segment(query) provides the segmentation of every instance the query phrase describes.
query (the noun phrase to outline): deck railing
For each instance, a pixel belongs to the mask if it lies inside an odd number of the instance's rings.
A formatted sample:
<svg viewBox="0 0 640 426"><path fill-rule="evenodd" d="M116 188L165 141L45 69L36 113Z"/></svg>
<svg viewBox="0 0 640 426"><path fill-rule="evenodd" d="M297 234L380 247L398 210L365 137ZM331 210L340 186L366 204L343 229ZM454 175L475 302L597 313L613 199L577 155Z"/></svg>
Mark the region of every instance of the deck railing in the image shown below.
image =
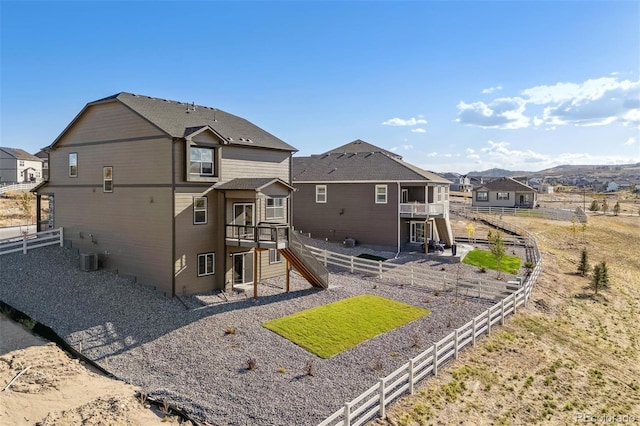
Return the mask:
<svg viewBox="0 0 640 426"><path fill-rule="evenodd" d="M225 239L236 239L238 243L250 241L258 244L264 242L283 243L288 242L288 232L289 226L286 224L260 224L256 226L242 225L226 225L225 230Z"/></svg>
<svg viewBox="0 0 640 426"><path fill-rule="evenodd" d="M444 215L444 204L432 203L420 203L417 202L413 203L400 203L400 215L423 216L433 216Z"/></svg>

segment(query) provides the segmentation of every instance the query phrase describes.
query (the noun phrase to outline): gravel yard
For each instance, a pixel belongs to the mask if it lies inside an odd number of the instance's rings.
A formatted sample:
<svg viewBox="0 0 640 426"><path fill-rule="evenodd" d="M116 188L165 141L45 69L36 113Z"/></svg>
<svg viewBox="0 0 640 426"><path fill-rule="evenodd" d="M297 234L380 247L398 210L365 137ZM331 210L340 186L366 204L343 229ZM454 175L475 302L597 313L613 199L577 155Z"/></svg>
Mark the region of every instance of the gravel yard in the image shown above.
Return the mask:
<svg viewBox="0 0 640 426"><path fill-rule="evenodd" d="M218 294L191 296L183 299L188 309L177 299L168 299L145 287L104 271L82 272L77 268L78 257L71 251L55 246L30 251L27 255L17 253L0 257L0 299L50 327L76 348L121 379L144 388L151 396L167 399L195 417L213 424L239 425L316 424L421 351L490 306L492 302L456 300L445 294L438 295L418 287L386 282L334 270L330 275L331 289L315 290L297 275L292 273L291 293L283 293L284 278L264 280L259 287L260 298L256 301L243 294L222 297ZM430 315L372 339L327 360L318 358L261 326L263 322L309 308L365 293L378 295L429 309ZM314 364L315 376L305 375L305 366L310 359ZM257 369L246 370L248 359L256 360ZM469 266L466 273L477 273ZM235 334L224 333L233 327Z"/></svg>

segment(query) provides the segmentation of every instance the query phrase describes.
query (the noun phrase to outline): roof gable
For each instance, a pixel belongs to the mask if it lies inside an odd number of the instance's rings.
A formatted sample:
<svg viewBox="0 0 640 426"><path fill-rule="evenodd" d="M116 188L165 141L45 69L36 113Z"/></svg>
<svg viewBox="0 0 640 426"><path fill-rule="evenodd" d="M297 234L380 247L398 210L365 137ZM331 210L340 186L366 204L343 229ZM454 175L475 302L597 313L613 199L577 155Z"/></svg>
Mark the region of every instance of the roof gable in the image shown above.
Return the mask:
<svg viewBox="0 0 640 426"><path fill-rule="evenodd" d="M17 148L4 147L0 147L0 150L4 152L8 155L18 160L22 160L35 161L42 162L42 159L35 156L21 149Z"/></svg>
<svg viewBox="0 0 640 426"><path fill-rule="evenodd" d="M535 189L512 178L504 177L487 183L485 183L481 189L492 191L530 191L528 192L536 191Z"/></svg>
<svg viewBox="0 0 640 426"><path fill-rule="evenodd" d="M359 139L358 139L351 142L326 152L324 154L356 153L382 153L391 157L395 157L401 159L402 157L392 152L379 147Z"/></svg>

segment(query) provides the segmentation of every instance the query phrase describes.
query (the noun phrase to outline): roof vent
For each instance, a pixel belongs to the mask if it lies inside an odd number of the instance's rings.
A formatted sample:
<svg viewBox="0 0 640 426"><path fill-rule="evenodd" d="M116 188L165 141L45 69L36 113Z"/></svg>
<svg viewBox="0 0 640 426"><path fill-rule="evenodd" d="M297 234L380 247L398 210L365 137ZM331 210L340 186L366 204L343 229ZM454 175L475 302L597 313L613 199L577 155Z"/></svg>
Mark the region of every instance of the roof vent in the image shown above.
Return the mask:
<svg viewBox="0 0 640 426"><path fill-rule="evenodd" d="M338 168L334 168L327 173L330 174L338 170L336 169Z"/></svg>
<svg viewBox="0 0 640 426"><path fill-rule="evenodd" d="M231 137L226 138L230 141L233 141L233 138Z"/></svg>

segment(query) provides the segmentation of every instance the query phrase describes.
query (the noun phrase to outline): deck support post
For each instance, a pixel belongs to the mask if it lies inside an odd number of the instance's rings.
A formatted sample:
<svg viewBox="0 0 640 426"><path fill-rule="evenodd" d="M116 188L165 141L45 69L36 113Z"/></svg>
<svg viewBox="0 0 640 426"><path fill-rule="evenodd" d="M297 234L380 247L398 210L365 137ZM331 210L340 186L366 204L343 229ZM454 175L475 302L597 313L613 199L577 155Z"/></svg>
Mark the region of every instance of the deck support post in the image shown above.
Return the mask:
<svg viewBox="0 0 640 426"><path fill-rule="evenodd" d="M288 259L286 259L286 292L289 293L290 291L290 273L291 267Z"/></svg>
<svg viewBox="0 0 640 426"><path fill-rule="evenodd" d="M253 298L257 300L258 296L258 281L259 277L258 270L258 256L261 256L261 252L256 250L254 250L254 257L253 255L254 261L253 271L254 277L253 283L254 291Z"/></svg>

